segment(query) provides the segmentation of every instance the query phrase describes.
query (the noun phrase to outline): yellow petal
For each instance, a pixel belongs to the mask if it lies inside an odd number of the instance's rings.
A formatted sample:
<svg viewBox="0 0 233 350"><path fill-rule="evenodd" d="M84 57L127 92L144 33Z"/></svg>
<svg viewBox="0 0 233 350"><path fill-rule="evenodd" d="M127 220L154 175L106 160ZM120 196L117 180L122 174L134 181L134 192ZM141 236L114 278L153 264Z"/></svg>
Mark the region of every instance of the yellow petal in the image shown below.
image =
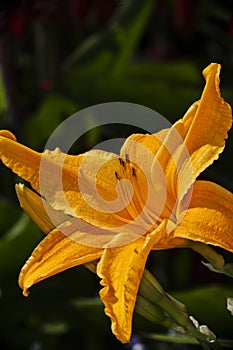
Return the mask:
<svg viewBox="0 0 233 350"><path fill-rule="evenodd" d="M148 209L145 203L150 194L147 185L148 181L145 175L137 165L131 162L126 158L124 159L114 154L98 150L93 150L84 154L79 167L72 169L72 179L61 188L51 192L51 185L48 190L50 195L46 198L52 207L57 210L62 210L69 215L76 216L94 225L104 228L111 229L123 232L128 228L128 224L138 225L142 227L147 226L142 234L146 233L155 224L156 210L153 217L148 213ZM64 171L70 166L65 162ZM78 178L78 186L73 181ZM69 159L73 159L69 155Z"/></svg>
<svg viewBox="0 0 233 350"><path fill-rule="evenodd" d="M12 133L8 130L0 130L0 136L3 137L7 138L14 141L18 141L17 140L14 134Z"/></svg>
<svg viewBox="0 0 233 350"><path fill-rule="evenodd" d="M64 222L70 219L70 217L62 212L61 211L57 211L50 207L47 202L42 200L40 196L22 184L16 184L16 192L21 206L28 215L43 232L46 233L50 232L54 227L59 225ZM51 223L51 217L54 220Z"/></svg>
<svg viewBox="0 0 233 350"><path fill-rule="evenodd" d="M207 162L210 155L210 158L207 166L214 160L223 149L225 145L225 140L227 137L227 133L232 125L232 114L230 105L224 101L220 94L219 84L220 82L220 71L221 67L219 64L213 63L206 68L203 72L203 74L206 80L206 84L193 119L185 138L185 144L191 155L192 155L202 147L207 144L214 146L215 151L206 151L204 155ZM190 119L189 114L183 118L186 119Z"/></svg>
<svg viewBox="0 0 233 350"><path fill-rule="evenodd" d="M181 149L173 157L168 166L167 171L172 182L177 183L178 174L177 173L177 167L174 166L174 158L177 166L178 163L179 181L176 191L179 198L182 198L200 173L216 160L224 148L228 132L232 125L232 114L230 105L224 101L220 94L219 84L220 64L212 63L202 72L206 80L206 84L200 100L194 103L188 110L183 119L180 120L174 124L173 129L177 130L184 141L184 144L190 154L192 169L190 168L190 164L186 156L181 157Z"/></svg>
<svg viewBox="0 0 233 350"><path fill-rule="evenodd" d="M34 188L38 191L39 189L39 182L38 171L40 163L40 154L24 146L17 142L15 136L8 131L4 130L0 130L0 158L5 165L10 168L13 172L17 174L27 181L31 183Z"/></svg>
<svg viewBox="0 0 233 350"><path fill-rule="evenodd" d="M75 222L71 223L66 222L60 226L60 229L55 229L48 234L33 251L31 256L22 269L19 278L19 285L23 290L23 294L27 297L29 288L36 283L72 267L80 265L93 260L98 259L101 255L103 250L100 248L94 248L91 246L86 246L79 243L80 237L86 233L81 231L82 228L79 222L77 226Z"/></svg>
<svg viewBox="0 0 233 350"><path fill-rule="evenodd" d="M76 215L80 218L86 219L92 224L96 224L103 227L118 227L133 219L125 208L125 203L119 198L120 206L119 213L115 214L111 207L112 202L119 197L116 189L117 180L116 177L116 172L119 167L119 157L110 153L99 151L88 152L84 155L72 156L64 154L58 149L41 153L36 152L16 142L14 135L4 130L0 132L0 157L4 164L25 180L29 182L36 191L45 197L49 204L56 210L60 210L69 215ZM98 175L93 181L92 173L90 165L99 170ZM103 163L108 171L103 173ZM83 184L81 194L79 181ZM80 176L80 168L82 164L82 173ZM94 187L94 195L92 192ZM85 162L82 161L87 158Z"/></svg>
<svg viewBox="0 0 233 350"><path fill-rule="evenodd" d="M183 238L208 244L214 245L233 252L233 236L232 232L233 222L233 194L214 183L206 181L198 181L194 184L193 189L192 198L188 209L179 225L173 233L173 237Z"/></svg>
<svg viewBox="0 0 233 350"><path fill-rule="evenodd" d="M46 198L52 207L57 210L61 210L70 215L81 218L87 222L102 228L119 228L129 222L133 219L132 212L129 212L126 208L130 201L127 203L124 192L119 190L118 186L121 179L118 178L120 169L119 157L114 154L96 150L85 153L79 167L72 166L69 177L69 181L65 171L69 166L68 161L72 165L72 156L70 156L64 166L63 173L63 183L52 192L48 188L49 194Z"/></svg>
<svg viewBox="0 0 233 350"><path fill-rule="evenodd" d="M97 273L102 280L100 284L104 287L100 292L101 298L105 305L105 313L112 319L112 331L120 341L124 343L129 342L132 328L132 320L138 289L145 266L148 255L154 244L160 239L164 232L165 223L163 222L158 228L146 237L141 237L133 242L132 243L114 248L106 248L97 267Z"/></svg>
<svg viewBox="0 0 233 350"><path fill-rule="evenodd" d="M221 66L218 64L212 63L202 72L206 80L206 84L200 100L192 105L185 115L182 121L182 126L178 121L175 126L184 139L184 142L192 158L194 167L197 163L197 170L200 174L200 165L203 170L218 158L219 153L223 151L228 132L232 125L232 113L230 105L221 97L219 86L220 80L220 72ZM205 148L204 145L212 145L211 149ZM198 154L202 156L202 160L198 162Z"/></svg>
<svg viewBox="0 0 233 350"><path fill-rule="evenodd" d="M143 171L147 173L151 171L152 166L155 156L157 157L164 140L168 132L168 129L164 129L155 134L134 134L127 138L121 149L120 155L125 159L128 159L141 167ZM168 150L165 147L164 149L162 157L158 159L162 168L165 169L166 164L170 157L171 156Z"/></svg>
<svg viewBox="0 0 233 350"><path fill-rule="evenodd" d="M120 153L123 158L128 158L132 163L137 165L144 174L146 178L146 186L143 182L143 177L139 178L138 186L141 188L141 195L146 203L147 209L149 216L153 217L155 223L158 219L158 217L169 218L172 214L172 210L175 200L171 195L171 191L167 191L170 182L166 176L166 168L168 163L174 152L175 141L177 145L177 137L181 143L179 134L176 131L176 138L170 138L167 143L167 138L170 134L170 129L164 129L153 135L134 134L127 138L122 148Z"/></svg>

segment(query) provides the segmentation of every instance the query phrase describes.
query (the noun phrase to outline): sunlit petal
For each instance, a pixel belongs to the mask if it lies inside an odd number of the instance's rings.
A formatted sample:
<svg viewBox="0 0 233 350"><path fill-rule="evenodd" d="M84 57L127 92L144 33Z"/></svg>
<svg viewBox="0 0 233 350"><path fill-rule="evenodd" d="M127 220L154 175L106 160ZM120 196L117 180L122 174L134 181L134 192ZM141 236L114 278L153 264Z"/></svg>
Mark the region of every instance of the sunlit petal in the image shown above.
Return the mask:
<svg viewBox="0 0 233 350"><path fill-rule="evenodd" d="M120 246L115 248L106 248L97 267L97 273L102 279L101 283L103 288L100 292L101 298L105 305L105 311L107 315L111 317L112 323L112 330L116 337L124 343L128 342L131 336L132 322L132 318L138 289L144 269L147 257L149 253L156 241L160 240L164 233L165 222L163 222L158 228L146 237L142 237L131 243L124 246Z"/></svg>
<svg viewBox="0 0 233 350"><path fill-rule="evenodd" d="M124 144L121 149L120 155L125 159L127 159L139 165L146 173L150 173L155 156L158 157L158 152L161 148L163 146L163 142L166 136L170 129L164 129L155 134L134 134L127 138ZM165 147L162 158L158 158L162 168L165 168L166 164L170 157L169 151Z"/></svg>
<svg viewBox="0 0 233 350"><path fill-rule="evenodd" d="M175 201L171 191L168 191L170 184L166 175L166 168L169 161L177 147L177 143L181 144L181 138L178 133L169 138L167 143L167 139L170 134L170 129L164 129L154 134L150 135L136 134L131 135L125 142L121 150L121 156L127 158L133 163L137 164L146 177L148 192L145 189L145 185L139 176L138 186L140 187L142 196L146 202L147 208L149 213L153 213L152 216L155 221L159 215L160 217L168 218L172 215L172 211Z"/></svg>
<svg viewBox="0 0 233 350"><path fill-rule="evenodd" d="M9 132L2 130L0 133L0 158L4 164L8 167L15 173L20 176L27 181L31 183L34 188L39 192L39 180L38 171L40 163L40 154L24 146L17 142L15 136Z"/></svg>
<svg viewBox="0 0 233 350"><path fill-rule="evenodd" d="M119 197L116 188L117 181L115 173L119 167L119 161L117 156L103 151L87 152L86 154L77 156L66 155L58 149L41 153L36 152L27 147L20 144L10 132L3 130L0 134L0 157L3 163L22 178L30 183L33 188L39 193L45 197L48 202L54 209L63 211L69 215L76 215L81 218L85 219L92 224L97 224L101 227L117 227L122 225L132 219L127 210L124 209L125 204L120 197L121 203L120 208L116 214L111 209L111 201ZM91 174L89 164L95 165L99 171L94 180L89 178ZM103 174L103 165L105 169L107 162L108 174ZM83 193L80 193L80 185L79 180L83 185ZM81 164L84 174L79 177ZM93 192L93 185L97 192ZM84 159L87 159L84 164Z"/></svg>
<svg viewBox="0 0 233 350"><path fill-rule="evenodd" d="M16 186L17 193L21 206L37 225L48 235L35 249L23 268L19 277L19 283L25 296L32 285L44 279L74 266L95 261L91 266L101 279L102 288L100 295L105 305L105 312L112 320L112 330L118 339L124 343L130 340L133 314L137 293L148 255L151 250L168 249L178 247L190 247L202 254L216 271L223 271L224 258L212 249L211 244L233 252L233 194L213 183L205 181L195 181L199 174L217 158L224 148L228 132L232 124L231 108L220 95L219 84L220 65L215 63L208 66L203 72L206 82L201 98L191 106L183 118L174 124L171 128L162 130L153 135L134 134L125 140L119 155L95 149L77 156L67 155L58 148L38 153L18 143L14 135L5 130L0 131L0 157L5 165L31 184L36 193L21 184Z"/></svg>
<svg viewBox="0 0 233 350"><path fill-rule="evenodd" d="M182 198L200 173L216 160L224 148L228 132L232 125L232 114L230 105L221 98L219 86L220 79L219 78L221 65L213 63L204 70L203 74L206 80L206 84L200 100L194 103L188 110L183 119L176 122L172 128L178 132L184 141L185 146L190 155L192 170L189 162L185 154L179 150L173 157L168 166L167 171L170 176L170 181L174 183L178 184L177 164L178 164L179 180L179 184L176 191L179 198Z"/></svg>
<svg viewBox="0 0 233 350"><path fill-rule="evenodd" d="M35 249L30 257L22 269L19 278L19 286L23 289L23 293L26 297L28 294L28 290L31 286L40 281L52 276L69 268L83 264L99 258L101 256L103 249L99 248L94 248L91 246L86 246L79 243L80 236L86 233L77 230L81 229L79 224L76 231L67 223L64 223L60 228L52 230L41 242Z"/></svg>
<svg viewBox="0 0 233 350"><path fill-rule="evenodd" d="M189 208L186 212L181 222L172 235L175 237L183 238L201 242L217 246L233 252L233 235L232 231L233 225L233 194L214 183L205 181L198 181L194 184L192 197Z"/></svg>

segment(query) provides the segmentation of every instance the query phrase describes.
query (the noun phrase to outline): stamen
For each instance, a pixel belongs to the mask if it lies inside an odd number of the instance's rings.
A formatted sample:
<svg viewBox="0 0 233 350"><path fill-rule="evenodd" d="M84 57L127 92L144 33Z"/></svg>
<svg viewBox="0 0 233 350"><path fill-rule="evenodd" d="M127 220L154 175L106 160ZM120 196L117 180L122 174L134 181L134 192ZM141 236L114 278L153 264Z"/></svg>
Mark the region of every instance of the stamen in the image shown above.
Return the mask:
<svg viewBox="0 0 233 350"><path fill-rule="evenodd" d="M115 176L117 180L120 180L121 179L117 171L115 171Z"/></svg>
<svg viewBox="0 0 233 350"><path fill-rule="evenodd" d="M124 208L126 209L133 220L137 217L139 213L137 209L133 200L132 199L131 194L128 190L127 192L127 185L123 192L123 188L121 186L119 188L120 194L125 201L126 203L130 203ZM128 178L127 176L126 178Z"/></svg>
<svg viewBox="0 0 233 350"><path fill-rule="evenodd" d="M128 180L132 183L134 191L134 200L130 198L130 194L125 192L123 195L127 198L130 203L127 208L127 209L129 213L135 220L136 217L139 225L139 219L141 223L140 224L145 225L146 218L144 213L141 213L144 207L144 202L142 199L140 191L137 180L136 179L136 169L132 165L127 154L125 155L128 167L125 167L125 175ZM150 224L154 222L153 220L149 220ZM136 205L135 198L136 200L138 205Z"/></svg>
<svg viewBox="0 0 233 350"><path fill-rule="evenodd" d="M120 165L125 169L126 168L125 161L121 158L119 158Z"/></svg>
<svg viewBox="0 0 233 350"><path fill-rule="evenodd" d="M120 186L119 189L119 194L122 198L128 204L125 208L133 220L136 220L139 225L145 226L150 225L150 226L162 221L160 217L150 208L143 197L142 193L143 189L139 185L137 177L137 172L136 168L129 159L128 154L125 154L125 159L119 158L119 162L121 167L118 171L115 171L115 176L117 180L125 179L130 181L133 187L134 193L132 198L132 194L128 187L124 187Z"/></svg>
<svg viewBox="0 0 233 350"><path fill-rule="evenodd" d="M131 168L131 169L133 177L136 177L136 171L134 167Z"/></svg>
<svg viewBox="0 0 233 350"><path fill-rule="evenodd" d="M148 203L145 203L142 196L140 188L137 181L135 168L133 168L132 168L133 182L133 186L137 194L137 199L140 205L142 211L143 211L142 215L144 216L144 220L148 222L150 225L151 223L153 224L157 222L161 222L162 220L154 211L149 208ZM145 207L146 204L146 209ZM134 169L134 172L133 170Z"/></svg>
<svg viewBox="0 0 233 350"><path fill-rule="evenodd" d="M126 152L125 156L126 162L129 163L130 161L129 156Z"/></svg>

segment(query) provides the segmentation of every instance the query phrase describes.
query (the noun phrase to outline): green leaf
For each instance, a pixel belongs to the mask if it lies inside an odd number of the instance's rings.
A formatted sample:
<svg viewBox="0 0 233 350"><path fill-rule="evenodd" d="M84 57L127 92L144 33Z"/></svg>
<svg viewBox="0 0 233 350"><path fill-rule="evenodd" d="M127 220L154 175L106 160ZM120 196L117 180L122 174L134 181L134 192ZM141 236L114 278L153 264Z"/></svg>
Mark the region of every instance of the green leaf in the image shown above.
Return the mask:
<svg viewBox="0 0 233 350"><path fill-rule="evenodd" d="M2 197L1 199L0 197L0 229L1 227L0 237L8 230L9 230L12 225L12 223L16 221L19 218L21 211L19 207L12 205L9 201ZM11 213L10 216L10 221L9 218L9 213Z"/></svg>
<svg viewBox="0 0 233 350"><path fill-rule="evenodd" d="M2 73L0 69L0 114L1 112L6 110L7 104L4 88L3 80L2 77Z"/></svg>
<svg viewBox="0 0 233 350"><path fill-rule="evenodd" d="M77 309L78 313L82 315L81 317L82 317L93 325L98 327L101 325L100 324L105 326L104 328L110 327L109 326L109 320L105 314L104 313L104 307L102 302L100 298L98 297L95 297L91 298L80 298L72 300L72 305Z"/></svg>
<svg viewBox="0 0 233 350"><path fill-rule="evenodd" d="M119 26L117 22L112 25L115 29L119 49L115 59L115 62L112 69L112 76L118 76L125 72L126 68L129 64L129 60L134 52L145 30L145 28L148 22L148 19L155 5L155 0L148 0L144 2L141 2L141 6L138 7L136 16L125 28Z"/></svg>
<svg viewBox="0 0 233 350"><path fill-rule="evenodd" d="M19 219L15 223L0 240L0 276L1 280L6 279L11 279L13 275L19 272L20 269L30 254L31 251L34 247L39 241L41 239L42 235L38 228L34 225L27 215L23 213Z"/></svg>
<svg viewBox="0 0 233 350"><path fill-rule="evenodd" d="M63 321L53 321L55 322L44 323L41 328L41 331L44 333L53 335L61 335L67 333L68 329L69 328L67 323Z"/></svg>
<svg viewBox="0 0 233 350"><path fill-rule="evenodd" d="M25 127L25 134L28 140L33 147L39 147L45 143L51 134L60 123L66 118L78 110L78 105L71 99L59 94L51 93L44 100L35 114L27 123Z"/></svg>

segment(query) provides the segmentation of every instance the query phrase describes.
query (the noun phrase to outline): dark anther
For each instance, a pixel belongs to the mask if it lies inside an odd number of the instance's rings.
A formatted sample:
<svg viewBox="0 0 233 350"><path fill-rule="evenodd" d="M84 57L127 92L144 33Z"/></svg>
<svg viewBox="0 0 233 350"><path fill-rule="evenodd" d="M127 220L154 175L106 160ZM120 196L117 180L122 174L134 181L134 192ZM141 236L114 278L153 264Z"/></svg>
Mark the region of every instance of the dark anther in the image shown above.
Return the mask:
<svg viewBox="0 0 233 350"><path fill-rule="evenodd" d="M135 178L136 176L136 171L134 167L132 167L131 171L132 169L132 174Z"/></svg>
<svg viewBox="0 0 233 350"><path fill-rule="evenodd" d="M129 157L129 156L126 152L125 157L126 161L129 162L130 162Z"/></svg>
<svg viewBox="0 0 233 350"><path fill-rule="evenodd" d="M121 158L119 158L120 165L124 167L122 168L125 168L125 161Z"/></svg>
<svg viewBox="0 0 233 350"><path fill-rule="evenodd" d="M117 180L120 180L120 178L119 174L115 171L115 176Z"/></svg>

